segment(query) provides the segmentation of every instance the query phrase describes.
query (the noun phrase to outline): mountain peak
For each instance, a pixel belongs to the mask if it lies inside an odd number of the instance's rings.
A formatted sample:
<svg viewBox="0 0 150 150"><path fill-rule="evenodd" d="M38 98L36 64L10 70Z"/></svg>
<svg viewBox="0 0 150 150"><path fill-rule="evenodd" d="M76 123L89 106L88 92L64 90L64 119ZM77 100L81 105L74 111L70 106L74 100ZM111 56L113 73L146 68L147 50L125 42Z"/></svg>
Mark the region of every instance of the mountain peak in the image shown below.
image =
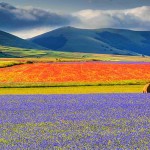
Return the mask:
<svg viewBox="0 0 150 150"><path fill-rule="evenodd" d="M69 26L64 26L55 30L75 30L80 29L75 27Z"/></svg>
<svg viewBox="0 0 150 150"><path fill-rule="evenodd" d="M75 29L75 27L69 26L64 26L61 28L73 29Z"/></svg>

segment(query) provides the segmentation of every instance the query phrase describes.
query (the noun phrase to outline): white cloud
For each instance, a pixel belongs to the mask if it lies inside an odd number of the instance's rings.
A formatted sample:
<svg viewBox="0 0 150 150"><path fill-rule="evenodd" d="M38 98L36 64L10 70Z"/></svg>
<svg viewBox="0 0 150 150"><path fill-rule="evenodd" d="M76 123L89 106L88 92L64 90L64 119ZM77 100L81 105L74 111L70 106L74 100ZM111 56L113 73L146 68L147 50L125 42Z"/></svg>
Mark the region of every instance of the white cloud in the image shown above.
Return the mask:
<svg viewBox="0 0 150 150"><path fill-rule="evenodd" d="M24 38L28 38L36 36L45 32L51 31L53 29L58 27L71 25L72 26L82 28L89 28L93 29L98 28L120 28L138 30L150 30L150 6L144 6L130 9L118 10L94 10L90 9L84 10L79 11L72 14L61 14L47 11L40 9L30 7L28 8L17 8L9 4L5 3L0 3L0 28L5 31L10 32L20 37Z"/></svg>
<svg viewBox="0 0 150 150"><path fill-rule="evenodd" d="M131 9L119 10L92 10L90 9L86 10L82 10L73 14L73 16L74 16L80 19L80 23L79 23L75 25L76 27L87 28L122 28L140 30L150 30L150 7L148 6L144 6L140 7Z"/></svg>

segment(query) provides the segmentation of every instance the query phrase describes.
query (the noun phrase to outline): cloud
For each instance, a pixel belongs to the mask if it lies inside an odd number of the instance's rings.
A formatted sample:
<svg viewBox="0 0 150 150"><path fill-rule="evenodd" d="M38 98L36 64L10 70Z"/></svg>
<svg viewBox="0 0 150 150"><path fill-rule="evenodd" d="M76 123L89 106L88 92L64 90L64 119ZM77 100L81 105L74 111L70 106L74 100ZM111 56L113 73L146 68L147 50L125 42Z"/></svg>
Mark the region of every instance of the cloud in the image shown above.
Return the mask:
<svg viewBox="0 0 150 150"><path fill-rule="evenodd" d="M90 10L92 9L84 10L72 14L80 20L80 23L76 24L76 26L84 28L123 28L127 29L144 30L150 30L150 10L150 6L144 6L140 7L131 9L119 10Z"/></svg>
<svg viewBox="0 0 150 150"><path fill-rule="evenodd" d="M0 3L0 28L4 30L11 31L16 31L28 29L33 29L41 27L51 27L67 25L71 24L74 20L75 20L73 16L69 15L64 15L51 12L40 9L34 8L30 8L26 9L21 8L17 8L6 3Z"/></svg>
<svg viewBox="0 0 150 150"><path fill-rule="evenodd" d="M45 10L34 8L17 8L9 4L5 3L0 3L0 30L3 30L24 38L29 38L43 33L62 26L66 26L70 25L75 27L84 28L89 28L93 29L98 28L120 28L138 30L150 30L150 6L144 6L130 9L116 10L97 10L89 9L83 10L70 14L62 14L51 12Z"/></svg>

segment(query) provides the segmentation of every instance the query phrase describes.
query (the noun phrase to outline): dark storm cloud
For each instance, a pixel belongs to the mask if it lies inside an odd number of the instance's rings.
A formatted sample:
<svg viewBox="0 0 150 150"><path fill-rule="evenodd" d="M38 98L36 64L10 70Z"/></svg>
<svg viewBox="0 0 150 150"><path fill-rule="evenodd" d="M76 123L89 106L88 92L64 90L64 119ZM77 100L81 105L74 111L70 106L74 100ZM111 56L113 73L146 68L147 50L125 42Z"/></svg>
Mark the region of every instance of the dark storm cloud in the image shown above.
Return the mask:
<svg viewBox="0 0 150 150"><path fill-rule="evenodd" d="M76 27L83 28L121 28L137 30L150 30L150 6L148 5L131 8L123 9L114 9L115 7L112 9L92 9L96 1L98 5L101 0L80 0L80 6L84 6L82 2L88 1L89 6L87 10L87 8L78 10L74 12L69 12L68 9L74 10L75 5L79 0L75 1L69 8L69 3L70 0L66 0L65 6L66 5L68 6L65 10L66 10L68 15L65 15L48 11L45 10L46 7L42 7L42 9L33 8L27 9L26 5L21 7L16 7L11 5L6 3L0 3L0 30L3 30L24 38L29 38L43 33L48 32L59 27L69 25ZM58 0L53 1L49 0L47 3L51 1L52 3L48 5L49 9L53 7L55 10L56 6L54 5ZM122 2L119 0L104 0L106 1L110 1L110 3L115 1ZM60 8L60 7L64 8L64 5L58 4L57 2L57 7ZM40 0L36 0L36 2L40 2L41 6L43 4ZM145 2L148 0L142 0L147 4L149 4ZM31 3L35 2L35 0L32 0ZM26 0L27 3L30 0ZM131 0L132 2L136 0Z"/></svg>
<svg viewBox="0 0 150 150"><path fill-rule="evenodd" d="M34 8L26 9L17 8L9 4L5 3L0 3L0 29L4 29L11 31L16 31L21 30L34 28L39 27L45 27L49 26L49 27L66 25L72 24L71 23L74 19L75 18L69 15L63 15L39 9Z"/></svg>
<svg viewBox="0 0 150 150"><path fill-rule="evenodd" d="M27 5L33 6L34 8L37 7L44 9L48 9L56 11L59 11L67 13L69 12L70 13L75 12L80 10L91 9L111 10L124 9L129 9L137 7L146 6L150 6L150 0L0 0L1 1L5 1L5 2L13 4L14 6L18 5L23 7Z"/></svg>

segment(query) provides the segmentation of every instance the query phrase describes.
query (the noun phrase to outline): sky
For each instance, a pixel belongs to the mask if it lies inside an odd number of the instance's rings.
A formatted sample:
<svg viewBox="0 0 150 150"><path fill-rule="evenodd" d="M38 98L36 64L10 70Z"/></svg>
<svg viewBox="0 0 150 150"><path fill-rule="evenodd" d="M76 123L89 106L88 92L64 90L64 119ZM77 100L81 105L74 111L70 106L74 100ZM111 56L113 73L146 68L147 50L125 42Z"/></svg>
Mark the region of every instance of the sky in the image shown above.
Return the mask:
<svg viewBox="0 0 150 150"><path fill-rule="evenodd" d="M22 38L30 38L52 30L60 27L67 26L71 26L79 28L93 29L98 28L114 28L136 30L150 30L150 0L6 0L2 1L0 0L0 30L6 31Z"/></svg>

